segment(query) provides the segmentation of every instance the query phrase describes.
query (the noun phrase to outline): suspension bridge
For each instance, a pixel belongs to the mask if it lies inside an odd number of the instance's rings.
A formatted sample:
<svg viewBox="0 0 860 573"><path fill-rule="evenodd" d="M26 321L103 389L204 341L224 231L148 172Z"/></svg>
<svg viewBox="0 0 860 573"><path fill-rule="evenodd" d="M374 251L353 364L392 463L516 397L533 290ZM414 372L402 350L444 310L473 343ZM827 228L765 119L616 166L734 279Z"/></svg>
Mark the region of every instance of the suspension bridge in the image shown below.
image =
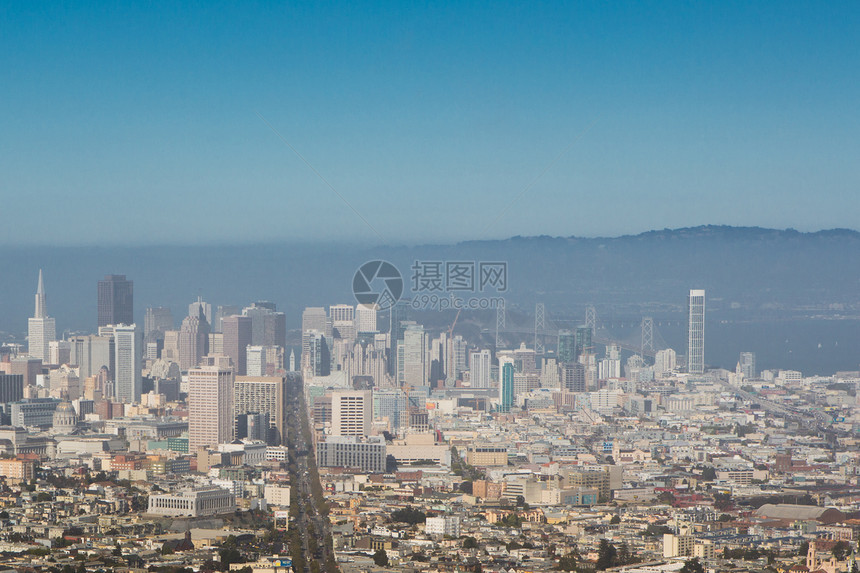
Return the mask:
<svg viewBox="0 0 860 573"><path fill-rule="evenodd" d="M637 328L632 328L634 335L623 339L612 334L607 324L602 323L594 306L586 307L584 319L552 318L548 316L543 303L536 303L533 326L527 325L508 325L506 309L500 305L496 310L496 348L502 347L506 339L515 336L520 339L533 339L533 347L538 354L543 354L548 345L553 346L557 340L560 331L575 332L576 328L583 325L592 328L592 344L601 345L614 345L629 352L653 358L658 351L669 347L660 334L653 318L649 316L642 316ZM622 329L629 328L636 324L635 320L616 321L612 326Z"/></svg>

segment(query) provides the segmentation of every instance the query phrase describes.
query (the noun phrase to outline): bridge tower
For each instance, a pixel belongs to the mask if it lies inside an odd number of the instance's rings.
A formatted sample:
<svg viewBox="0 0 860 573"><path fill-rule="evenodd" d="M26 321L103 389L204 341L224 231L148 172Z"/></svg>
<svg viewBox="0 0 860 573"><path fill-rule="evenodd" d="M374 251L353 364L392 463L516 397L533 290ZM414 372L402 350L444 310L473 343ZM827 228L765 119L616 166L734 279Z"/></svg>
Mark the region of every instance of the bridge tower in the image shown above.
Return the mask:
<svg viewBox="0 0 860 573"><path fill-rule="evenodd" d="M645 356L646 351L653 353L655 349L654 346L654 334L653 317L643 317L641 324L641 356Z"/></svg>
<svg viewBox="0 0 860 573"><path fill-rule="evenodd" d="M597 316L595 307L592 305L587 305L585 313L585 325L591 328L593 332L596 332L596 322Z"/></svg>
<svg viewBox="0 0 860 573"><path fill-rule="evenodd" d="M537 356L540 356L544 354L545 350L543 339L543 335L545 328L545 308L544 303L541 302L536 304L535 317L535 323L534 327L535 331L534 336L534 348Z"/></svg>

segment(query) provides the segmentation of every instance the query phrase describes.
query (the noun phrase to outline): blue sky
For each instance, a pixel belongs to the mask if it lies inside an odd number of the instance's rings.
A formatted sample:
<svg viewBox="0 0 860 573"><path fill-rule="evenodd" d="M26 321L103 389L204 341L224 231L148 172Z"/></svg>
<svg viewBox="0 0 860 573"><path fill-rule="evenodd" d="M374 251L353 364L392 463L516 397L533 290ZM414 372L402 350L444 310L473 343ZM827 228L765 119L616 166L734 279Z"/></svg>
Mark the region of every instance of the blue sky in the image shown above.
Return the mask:
<svg viewBox="0 0 860 573"><path fill-rule="evenodd" d="M545 234L595 236L710 223L812 229L858 226L860 214L860 2L732 2L324 3L49 3L1 2L0 7L0 210L0 244L91 244L232 243L289 240L413 243ZM286 140L338 191L334 192L282 140ZM338 197L338 193L366 218L369 227Z"/></svg>

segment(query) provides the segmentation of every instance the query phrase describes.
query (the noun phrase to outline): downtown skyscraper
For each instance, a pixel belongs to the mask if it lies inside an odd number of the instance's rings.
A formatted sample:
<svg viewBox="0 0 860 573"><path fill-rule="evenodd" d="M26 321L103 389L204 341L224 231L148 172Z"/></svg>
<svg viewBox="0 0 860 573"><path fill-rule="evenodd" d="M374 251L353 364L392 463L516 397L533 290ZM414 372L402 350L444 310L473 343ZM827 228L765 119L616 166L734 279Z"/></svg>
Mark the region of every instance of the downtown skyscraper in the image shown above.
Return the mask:
<svg viewBox="0 0 860 573"><path fill-rule="evenodd" d="M697 289L691 289L689 293L688 304L688 341L687 364L687 371L692 374L700 374L704 372L705 364L705 290Z"/></svg>
<svg viewBox="0 0 860 573"><path fill-rule="evenodd" d="M372 393L368 390L337 390L332 393L332 417L331 436L346 436L365 437L370 434L372 415Z"/></svg>
<svg viewBox="0 0 860 573"><path fill-rule="evenodd" d="M515 393L514 390L514 381L515 369L514 360L509 357L502 357L499 361L499 399L498 412L510 412L514 404Z"/></svg>
<svg viewBox="0 0 860 573"><path fill-rule="evenodd" d="M205 366L189 370L188 377L189 451L194 452L201 446L208 447L232 441L234 433L234 374L232 368L220 368L216 366Z"/></svg>
<svg viewBox="0 0 860 573"><path fill-rule="evenodd" d="M485 349L471 353L469 365L471 388L489 388L491 385L491 354L489 350Z"/></svg>
<svg viewBox="0 0 860 573"><path fill-rule="evenodd" d="M142 370L143 334L140 328L135 325L118 325L114 327L113 333L115 357L114 392L115 396L119 401L127 403L135 403L140 401L142 389Z"/></svg>
<svg viewBox="0 0 860 573"><path fill-rule="evenodd" d="M174 329L174 321L172 313L170 309L166 307L151 307L146 309L144 321L144 337L150 342L150 334L155 333L157 338L163 338L163 332Z"/></svg>
<svg viewBox="0 0 860 573"><path fill-rule="evenodd" d="M231 358L237 375L244 376L247 372L247 348L251 345L252 333L252 319L247 316L234 315L222 318L223 344L223 353Z"/></svg>
<svg viewBox="0 0 860 573"><path fill-rule="evenodd" d="M744 379L749 380L755 379L757 376L755 352L741 352L739 358L738 364L740 373L744 375Z"/></svg>
<svg viewBox="0 0 860 573"><path fill-rule="evenodd" d="M98 282L98 327L117 324L124 324L129 325L134 323L133 310L133 281L127 280L125 275L106 275L104 279Z"/></svg>
<svg viewBox="0 0 860 573"><path fill-rule="evenodd" d="M28 353L30 357L40 359L44 362L47 362L49 355L49 346L51 342L56 340L56 332L55 319L47 316L46 295L44 289L42 272L40 268L37 289L35 296L35 303L34 316L28 320Z"/></svg>

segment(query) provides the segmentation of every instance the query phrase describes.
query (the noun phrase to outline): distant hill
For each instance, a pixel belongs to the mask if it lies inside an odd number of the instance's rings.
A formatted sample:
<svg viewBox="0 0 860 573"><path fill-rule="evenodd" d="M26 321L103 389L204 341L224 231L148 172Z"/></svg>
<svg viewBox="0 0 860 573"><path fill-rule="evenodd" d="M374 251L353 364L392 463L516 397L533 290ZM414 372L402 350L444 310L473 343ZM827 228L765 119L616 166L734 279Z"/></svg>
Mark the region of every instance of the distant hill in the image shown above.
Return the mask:
<svg viewBox="0 0 860 573"><path fill-rule="evenodd" d="M38 269L44 268L49 313L57 318L58 330L93 330L96 316L96 281L107 273L126 274L135 282L135 312L141 322L146 306L163 305L171 307L178 320L199 293L212 304L245 304L254 300L272 300L288 314L288 328L298 328L302 307L353 301L350 282L357 267L366 260L385 259L397 264L408 284L413 261L507 261L509 278L508 305L512 312L531 313L536 302L545 302L548 314L579 316L589 302L631 316L644 309L655 315L681 312L688 288L707 288L710 310L724 312L769 313L826 305L842 305L846 313L860 307L860 232L838 229L807 233L790 230L720 226L702 226L608 238L515 237L497 241L471 241L450 245L397 246L368 248L351 245L274 244L235 246L71 247L6 247L0 255L3 288L0 300L0 332L25 333L27 317L32 315Z"/></svg>

